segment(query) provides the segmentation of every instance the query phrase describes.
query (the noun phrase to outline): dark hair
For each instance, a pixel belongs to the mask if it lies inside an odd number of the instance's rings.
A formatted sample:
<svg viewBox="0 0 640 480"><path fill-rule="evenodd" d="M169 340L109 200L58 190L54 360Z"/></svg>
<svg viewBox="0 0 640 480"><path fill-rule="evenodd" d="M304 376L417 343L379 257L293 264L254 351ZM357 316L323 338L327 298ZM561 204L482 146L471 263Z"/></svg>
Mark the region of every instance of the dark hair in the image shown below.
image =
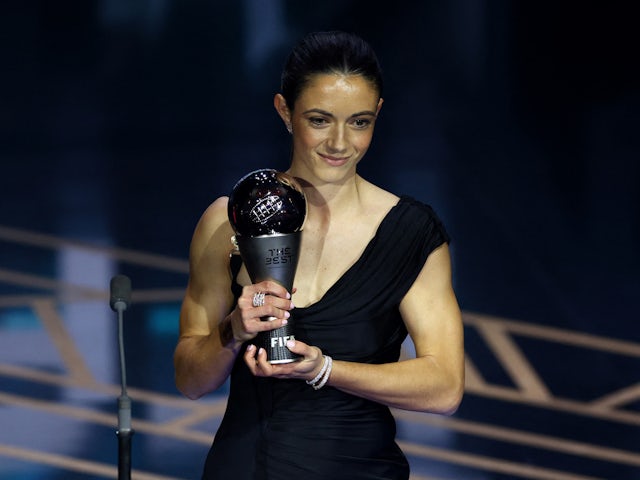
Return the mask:
<svg viewBox="0 0 640 480"><path fill-rule="evenodd" d="M281 78L281 91L289 108L293 109L296 101L311 77L316 74L327 74L360 75L371 82L381 97L383 88L382 72L376 54L370 45L357 35L338 31L316 32L306 35L293 49L287 58Z"/></svg>

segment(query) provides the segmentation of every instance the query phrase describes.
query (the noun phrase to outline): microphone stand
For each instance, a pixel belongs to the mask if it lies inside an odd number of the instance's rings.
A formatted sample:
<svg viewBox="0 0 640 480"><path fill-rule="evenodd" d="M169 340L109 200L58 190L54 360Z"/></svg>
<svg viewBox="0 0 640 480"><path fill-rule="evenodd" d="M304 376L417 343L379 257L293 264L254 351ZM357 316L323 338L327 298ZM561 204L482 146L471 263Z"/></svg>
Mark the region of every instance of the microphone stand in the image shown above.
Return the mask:
<svg viewBox="0 0 640 480"><path fill-rule="evenodd" d="M124 343L123 326L123 312L127 307L131 293L130 286L130 280L124 276L120 275L113 278L111 284L112 291L111 306L118 314L118 331L119 351L121 378L121 394L118 398L118 428L116 432L118 440L118 480L131 480L131 454L132 436L135 432L131 427L131 400L127 393L127 388Z"/></svg>
<svg viewBox="0 0 640 480"><path fill-rule="evenodd" d="M131 426L131 400L127 394L126 383L126 374L124 348L123 333L123 308L118 308L118 329L121 376L121 394L118 398L118 429L116 432L118 439L118 480L130 480L131 476L131 438L134 432Z"/></svg>

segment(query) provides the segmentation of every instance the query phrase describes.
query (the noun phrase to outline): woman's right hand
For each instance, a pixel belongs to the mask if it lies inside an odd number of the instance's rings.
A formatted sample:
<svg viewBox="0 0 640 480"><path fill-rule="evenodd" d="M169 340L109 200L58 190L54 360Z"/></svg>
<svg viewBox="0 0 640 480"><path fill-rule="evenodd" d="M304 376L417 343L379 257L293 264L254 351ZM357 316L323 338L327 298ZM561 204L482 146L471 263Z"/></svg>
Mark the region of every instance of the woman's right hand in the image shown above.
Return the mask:
<svg viewBox="0 0 640 480"><path fill-rule="evenodd" d="M231 313L229 318L235 340L241 343L254 338L259 332L272 330L286 325L290 316L290 310L295 308L291 299L291 293L277 282L267 280L259 283L244 286L241 295L238 299L236 307ZM265 316L268 320L262 320Z"/></svg>

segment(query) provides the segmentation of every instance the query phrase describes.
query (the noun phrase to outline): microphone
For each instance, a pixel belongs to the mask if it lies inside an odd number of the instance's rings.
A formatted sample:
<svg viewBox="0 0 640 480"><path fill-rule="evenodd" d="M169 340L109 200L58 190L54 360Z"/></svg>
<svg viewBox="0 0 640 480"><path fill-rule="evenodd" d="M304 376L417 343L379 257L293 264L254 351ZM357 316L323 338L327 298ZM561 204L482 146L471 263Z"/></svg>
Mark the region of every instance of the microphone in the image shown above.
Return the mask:
<svg viewBox="0 0 640 480"><path fill-rule="evenodd" d="M113 277L110 282L110 307L117 312L126 310L130 304L131 298L131 281L129 277L120 274Z"/></svg>

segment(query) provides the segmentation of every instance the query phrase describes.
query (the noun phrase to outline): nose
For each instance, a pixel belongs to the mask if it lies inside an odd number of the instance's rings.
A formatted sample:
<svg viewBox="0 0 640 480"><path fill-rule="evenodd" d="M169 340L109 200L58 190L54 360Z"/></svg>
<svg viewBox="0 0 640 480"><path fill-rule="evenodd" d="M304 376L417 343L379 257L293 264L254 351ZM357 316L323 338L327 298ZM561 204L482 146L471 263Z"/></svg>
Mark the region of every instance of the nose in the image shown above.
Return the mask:
<svg viewBox="0 0 640 480"><path fill-rule="evenodd" d="M347 150L348 146L348 134L344 125L335 125L331 130L327 143L328 148L334 153L343 152Z"/></svg>

